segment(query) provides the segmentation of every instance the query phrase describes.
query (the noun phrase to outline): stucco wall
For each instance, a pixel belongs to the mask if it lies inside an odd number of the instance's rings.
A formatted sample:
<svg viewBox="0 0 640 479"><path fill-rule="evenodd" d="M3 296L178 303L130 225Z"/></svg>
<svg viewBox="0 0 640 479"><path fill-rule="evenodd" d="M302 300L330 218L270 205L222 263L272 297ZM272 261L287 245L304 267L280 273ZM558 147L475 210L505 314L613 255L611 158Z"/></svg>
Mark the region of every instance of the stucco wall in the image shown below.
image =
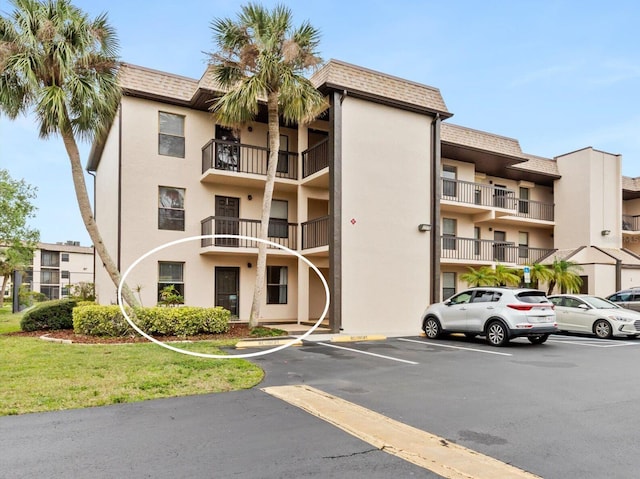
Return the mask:
<svg viewBox="0 0 640 479"><path fill-rule="evenodd" d="M387 332L391 331L414 332L419 329L419 317L429 298L429 234L418 232L417 225L423 223L430 224L429 206L432 199L430 188L431 117L424 116L352 98L347 96L343 101L342 164L342 324L345 332L374 331Z"/></svg>

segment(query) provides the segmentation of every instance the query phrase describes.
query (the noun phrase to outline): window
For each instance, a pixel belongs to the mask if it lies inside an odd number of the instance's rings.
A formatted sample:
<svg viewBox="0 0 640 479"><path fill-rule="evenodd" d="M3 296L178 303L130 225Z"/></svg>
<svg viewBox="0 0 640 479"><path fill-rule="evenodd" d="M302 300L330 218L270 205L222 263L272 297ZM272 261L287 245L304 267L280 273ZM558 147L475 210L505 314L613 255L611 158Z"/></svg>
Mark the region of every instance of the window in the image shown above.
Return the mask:
<svg viewBox="0 0 640 479"><path fill-rule="evenodd" d="M66 285L62 287L61 296L64 297L68 297L70 294L70 287L67 285Z"/></svg>
<svg viewBox="0 0 640 479"><path fill-rule="evenodd" d="M61 278L64 279L69 279L70 277L70 272L68 271L63 270L62 272L61 270Z"/></svg>
<svg viewBox="0 0 640 479"><path fill-rule="evenodd" d="M61 261L64 262L69 262L69 253L61 253Z"/></svg>
<svg viewBox="0 0 640 479"><path fill-rule="evenodd" d="M279 149L277 169L277 173L282 173L287 174L289 171L289 145L288 136L284 135L280 135L280 144Z"/></svg>
<svg viewBox="0 0 640 479"><path fill-rule="evenodd" d="M519 258L528 258L529 254L529 237L528 232L519 232Z"/></svg>
<svg viewBox="0 0 640 479"><path fill-rule="evenodd" d="M44 286L44 285L40 287L40 292L46 296L49 300L59 299L59 295L60 289L58 286Z"/></svg>
<svg viewBox="0 0 640 479"><path fill-rule="evenodd" d="M288 202L284 200L272 200L269 227L268 236L274 238L288 238Z"/></svg>
<svg viewBox="0 0 640 479"><path fill-rule="evenodd" d="M180 262L158 262L158 300L160 300L160 294L163 289L168 286L173 285L179 294L184 297L184 281L183 277L184 263Z"/></svg>
<svg viewBox="0 0 640 479"><path fill-rule="evenodd" d="M185 227L185 218L184 203L185 189L181 188L166 187L160 186L159 193L158 228L164 230L169 230L184 231Z"/></svg>
<svg viewBox="0 0 640 479"><path fill-rule="evenodd" d="M454 197L457 195L457 184L456 180L457 176L457 168L453 166L447 165L443 165L442 169L441 176L443 180L443 190L442 192L443 196L447 196Z"/></svg>
<svg viewBox="0 0 640 479"><path fill-rule="evenodd" d="M442 272L442 296L443 300L447 299L454 295L456 291L456 273L452 272Z"/></svg>
<svg viewBox="0 0 640 479"><path fill-rule="evenodd" d="M525 214L529 214L529 189L524 187L519 187L519 196L518 209L519 213Z"/></svg>
<svg viewBox="0 0 640 479"><path fill-rule="evenodd" d="M43 268L40 273L40 284L59 284L59 270L53 269L45 269Z"/></svg>
<svg viewBox="0 0 640 479"><path fill-rule="evenodd" d="M443 218L443 249L448 250L456 250L456 241L455 239L457 227L457 219Z"/></svg>
<svg viewBox="0 0 640 479"><path fill-rule="evenodd" d="M41 266L59 267L59 253L57 252L42 250L41 253Z"/></svg>
<svg viewBox="0 0 640 479"><path fill-rule="evenodd" d="M285 266L267 266L267 304L287 304L288 272L288 268Z"/></svg>
<svg viewBox="0 0 640 479"><path fill-rule="evenodd" d="M185 154L184 121L185 116L163 112L159 112L159 136L158 151L160 155L184 158Z"/></svg>

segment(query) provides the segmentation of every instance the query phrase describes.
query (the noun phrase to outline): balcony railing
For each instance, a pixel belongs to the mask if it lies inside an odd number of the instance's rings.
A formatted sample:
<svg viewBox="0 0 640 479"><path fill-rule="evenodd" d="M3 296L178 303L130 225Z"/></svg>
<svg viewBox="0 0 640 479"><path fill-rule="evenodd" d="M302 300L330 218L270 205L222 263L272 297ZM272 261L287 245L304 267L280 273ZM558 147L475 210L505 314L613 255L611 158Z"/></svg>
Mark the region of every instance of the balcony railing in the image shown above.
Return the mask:
<svg viewBox="0 0 640 479"><path fill-rule="evenodd" d="M328 157L328 148L329 142L327 138L302 153L303 171L302 177L305 178L329 166Z"/></svg>
<svg viewBox="0 0 640 479"><path fill-rule="evenodd" d="M219 217L211 216L201 221L201 235L221 234L246 236L251 237L259 237L261 220L256 220L225 217ZM297 224L276 220L272 220L269 225L268 240L291 249L295 250L297 246ZM254 248L258 248L258 242L239 238L205 238L201 240L201 247L217 246L222 247L233 247ZM267 245L270 248L276 248L275 246Z"/></svg>
<svg viewBox="0 0 640 479"><path fill-rule="evenodd" d="M325 216L302 223L302 249L307 249L329 245L329 216Z"/></svg>
<svg viewBox="0 0 640 479"><path fill-rule="evenodd" d="M622 215L622 229L625 231L640 231L640 215Z"/></svg>
<svg viewBox="0 0 640 479"><path fill-rule="evenodd" d="M531 200L517 199L517 216L522 217L535 219L549 221L554 221L554 204L547 203Z"/></svg>
<svg viewBox="0 0 640 479"><path fill-rule="evenodd" d="M514 210L516 216L547 221L553 221L554 217L554 206L553 204L530 200L516 198L514 190L478 183L442 178L442 199L461 203L486 207L491 207Z"/></svg>
<svg viewBox="0 0 640 479"><path fill-rule="evenodd" d="M481 206L514 209L516 208L515 191L507 189L485 184L442 178L442 199L450 201Z"/></svg>
<svg viewBox="0 0 640 479"><path fill-rule="evenodd" d="M532 264L537 262L554 251L554 249L548 248L535 248L516 244L509 242L505 242L468 238L463 238L452 236L441 236L441 259L447 259L487 261L516 264Z"/></svg>
<svg viewBox="0 0 640 479"><path fill-rule="evenodd" d="M269 149L262 147L242 144L224 140L212 139L202 149L202 174L211 169L262 175L266 176L268 163ZM276 176L280 178L297 179L297 153L280 151L279 155Z"/></svg>

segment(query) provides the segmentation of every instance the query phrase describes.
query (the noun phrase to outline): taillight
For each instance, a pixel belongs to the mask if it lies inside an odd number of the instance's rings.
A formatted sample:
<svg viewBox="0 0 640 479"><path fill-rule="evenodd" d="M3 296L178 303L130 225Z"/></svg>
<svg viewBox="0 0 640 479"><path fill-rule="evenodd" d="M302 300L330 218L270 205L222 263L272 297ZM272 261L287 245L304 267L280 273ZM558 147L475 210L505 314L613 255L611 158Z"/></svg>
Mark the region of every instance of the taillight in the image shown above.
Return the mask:
<svg viewBox="0 0 640 479"><path fill-rule="evenodd" d="M521 311L529 311L533 309L534 308L549 308L553 310L555 309L555 305L553 304L545 303L542 303L538 304L512 304L506 305L510 308Z"/></svg>
<svg viewBox="0 0 640 479"><path fill-rule="evenodd" d="M528 311L532 309L533 305L517 304L508 304L510 305L506 305L510 308L521 311Z"/></svg>

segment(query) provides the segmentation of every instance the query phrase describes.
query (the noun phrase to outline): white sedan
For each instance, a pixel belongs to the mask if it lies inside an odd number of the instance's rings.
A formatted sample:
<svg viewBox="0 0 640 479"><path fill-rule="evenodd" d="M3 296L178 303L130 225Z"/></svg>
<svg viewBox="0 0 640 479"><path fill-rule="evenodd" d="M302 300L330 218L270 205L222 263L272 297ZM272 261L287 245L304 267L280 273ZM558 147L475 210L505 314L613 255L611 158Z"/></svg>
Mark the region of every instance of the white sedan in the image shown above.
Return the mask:
<svg viewBox="0 0 640 479"><path fill-rule="evenodd" d="M600 338L609 338L614 335L619 336L636 337L640 336L640 312L624 309L609 301L596 296L577 294L550 295L548 298L555 306L558 327L558 331L565 331L594 334Z"/></svg>

